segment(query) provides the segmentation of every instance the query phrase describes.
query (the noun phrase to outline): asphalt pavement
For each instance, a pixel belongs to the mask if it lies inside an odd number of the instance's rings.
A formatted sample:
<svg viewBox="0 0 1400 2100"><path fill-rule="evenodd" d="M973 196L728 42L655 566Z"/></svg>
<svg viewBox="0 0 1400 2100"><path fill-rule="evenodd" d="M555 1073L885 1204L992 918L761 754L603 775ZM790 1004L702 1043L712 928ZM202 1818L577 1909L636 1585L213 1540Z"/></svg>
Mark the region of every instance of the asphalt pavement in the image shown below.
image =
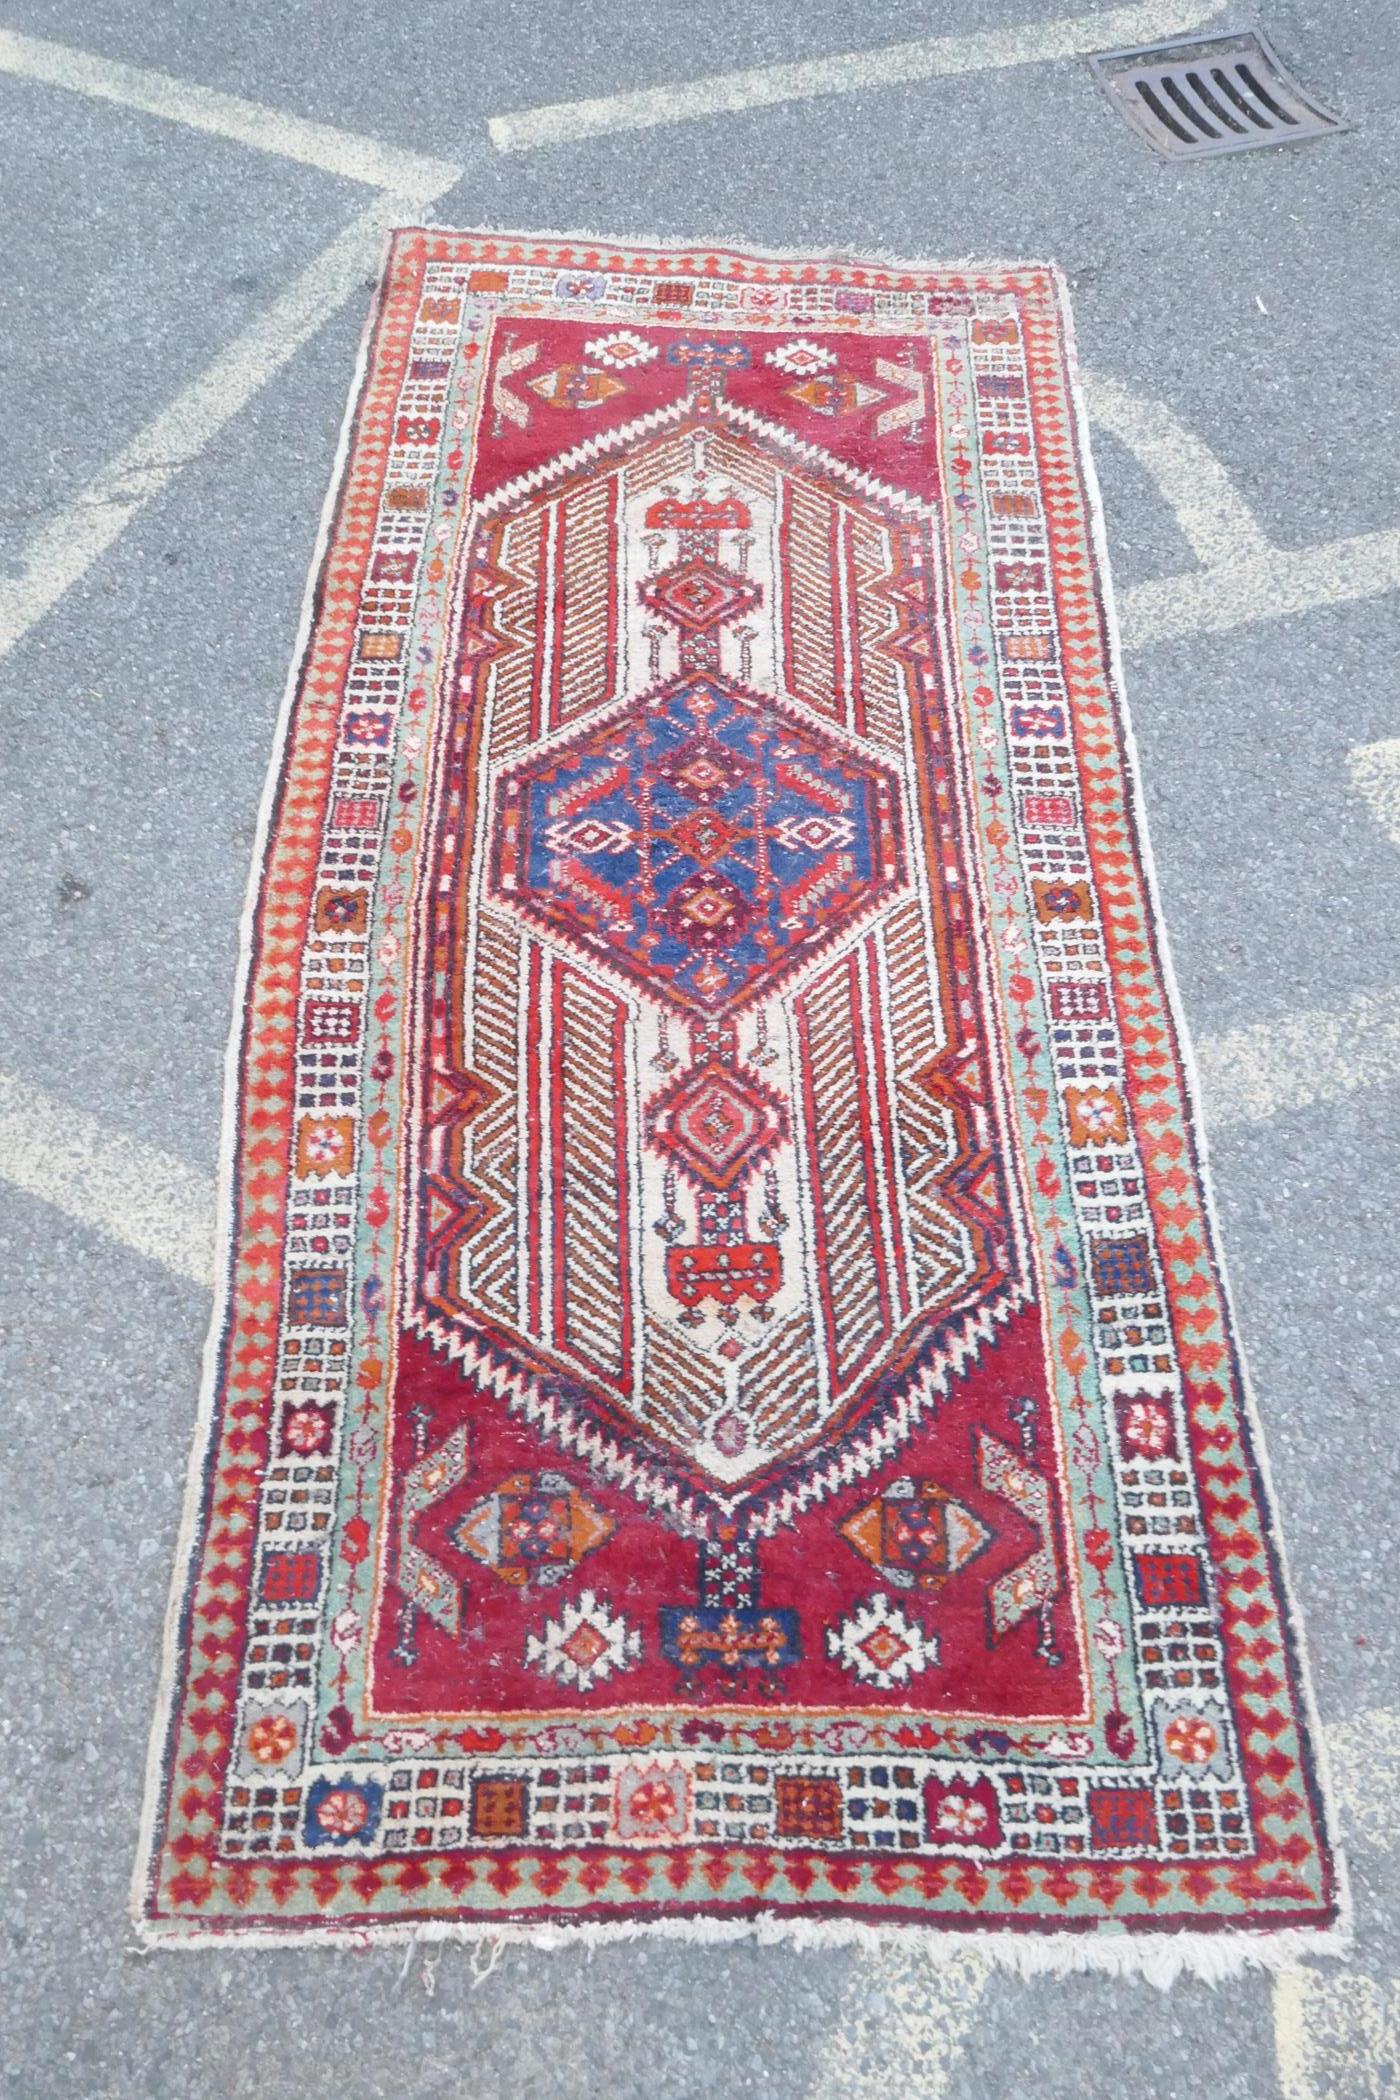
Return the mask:
<svg viewBox="0 0 1400 2100"><path fill-rule="evenodd" d="M1400 726L1395 379L1400 53L1382 0L1280 0L1263 17L1276 44L1351 127L1320 143L1177 168L1156 160L1111 111L1077 55L873 84L854 66L841 90L503 152L486 127L492 116L931 37L971 39L1051 17L1058 0L709 0L709 5L469 0L255 0L217 11L188 0L28 0L0 20L0 608L15 612L0 668L0 1079L20 1086L0 1144L0 1383L4 1405L0 1742L0 2070L17 2100L583 2100L675 2100L760 2093L775 2100L1364 2100L1400 2085L1400 1930L1394 1801L1400 1776L1394 1195L1400 1163ZM102 1188L176 1162L196 1193L213 1180L238 925L258 800L373 269L359 263L295 353L260 376L235 361L189 424L165 415L354 222L374 193L313 136L318 124L446 168L426 213L437 222L1060 261L1070 276L1084 367L1126 393L1096 441L1159 884L1189 1024L1224 1077L1211 1148L1223 1232L1350 1841L1359 1944L1349 1971L1156 1990L1098 1977L1019 1982L964 1952L945 1973L904 1953L648 1943L550 1955L509 1949L488 1976L467 1948L137 1954L125 1914L157 1660L209 1307L199 1268L100 1223ZM129 67L255 105L284 124L281 149L188 115L142 108ZM152 428L167 449L114 493L107 465ZM99 61L85 85L57 84L32 39ZM69 581L41 610L27 580L38 535ZM82 1142L34 1136L33 1094L72 1114ZM1283 1076L1265 1101L1250 1076L1273 1053Z"/></svg>

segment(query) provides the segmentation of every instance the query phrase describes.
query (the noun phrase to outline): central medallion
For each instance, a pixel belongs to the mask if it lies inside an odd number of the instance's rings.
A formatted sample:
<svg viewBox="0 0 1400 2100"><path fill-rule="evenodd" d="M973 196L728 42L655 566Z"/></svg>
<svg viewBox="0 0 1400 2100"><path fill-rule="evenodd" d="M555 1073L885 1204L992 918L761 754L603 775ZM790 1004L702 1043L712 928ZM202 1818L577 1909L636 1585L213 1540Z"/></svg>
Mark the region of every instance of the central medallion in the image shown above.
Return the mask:
<svg viewBox="0 0 1400 2100"><path fill-rule="evenodd" d="M588 1465L700 1527L769 1526L903 1440L1015 1302L1012 1217L989 1152L995 1083L979 1048L962 839L948 764L950 725L918 612L926 570L920 524L777 434L731 421L713 373L703 400L678 404L667 426L626 426L591 459L498 493L465 573L457 746L481 765L448 780L433 915L434 1130L425 1142L420 1260L424 1331Z"/></svg>
<svg viewBox="0 0 1400 2100"><path fill-rule="evenodd" d="M645 694L609 721L530 756L503 774L498 787L493 893L531 923L618 970L657 1001L712 1015L769 993L894 894L904 882L898 784L891 771L824 726L715 674L689 672Z"/></svg>

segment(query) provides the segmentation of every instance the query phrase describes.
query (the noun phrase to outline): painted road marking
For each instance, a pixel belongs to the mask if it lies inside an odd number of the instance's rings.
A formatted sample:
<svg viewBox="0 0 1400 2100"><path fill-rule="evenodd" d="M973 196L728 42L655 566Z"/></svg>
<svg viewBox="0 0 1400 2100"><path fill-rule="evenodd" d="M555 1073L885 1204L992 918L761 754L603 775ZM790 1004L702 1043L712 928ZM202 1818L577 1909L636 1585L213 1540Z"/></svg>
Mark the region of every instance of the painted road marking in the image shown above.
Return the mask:
<svg viewBox="0 0 1400 2100"><path fill-rule="evenodd" d="M1400 1982L1329 1970L1300 1970L1277 1977L1273 1993L1274 2037L1282 2100L1379 2100L1394 2094L1400 2082Z"/></svg>
<svg viewBox="0 0 1400 2100"><path fill-rule="evenodd" d="M1279 1974L1273 1988L1274 2041L1283 2100L1378 2100L1400 2088L1400 1982L1329 1968ZM1390 1852L1400 1839L1396 1806L1400 1769L1400 1712L1374 1708L1328 1728L1327 1739L1334 1790L1346 1838L1361 1847Z"/></svg>
<svg viewBox="0 0 1400 2100"><path fill-rule="evenodd" d="M1080 378L1090 419L1127 445L1151 474L1198 560L1212 568L1270 552L1267 536L1242 496L1234 487L1222 462L1163 402L1142 397L1106 375L1084 372Z"/></svg>
<svg viewBox="0 0 1400 2100"><path fill-rule="evenodd" d="M1116 44L1156 40L1192 29L1211 19L1220 9L1184 0L1138 0L1138 4L995 30L913 40L869 50L733 71L627 93L544 106L491 117L488 128L492 143L501 153L548 147L609 133L640 129L833 94L857 92L957 74L1005 68L1074 56Z"/></svg>
<svg viewBox="0 0 1400 2100"><path fill-rule="evenodd" d="M1134 650L1202 633L1223 631L1380 594L1400 586L1400 531L1389 529L1294 550L1269 548L1246 559L1142 584L1121 594L1118 601L1124 647Z"/></svg>
<svg viewBox="0 0 1400 2100"><path fill-rule="evenodd" d="M898 2090L918 2095L918 2100L942 2100L955 2089L953 2075L967 2034L973 2027L991 1971L989 1960L974 1950L960 1948L934 1964L925 1952L888 1948L861 1954L849 1970L835 2024L823 2041L806 2100L885 2100Z"/></svg>
<svg viewBox="0 0 1400 2100"><path fill-rule="evenodd" d="M34 533L16 558L14 574L0 579L0 657L10 651L111 546L147 503L156 498L275 374L320 330L368 275L377 273L386 228L404 215L402 200L384 197L368 207L276 298L272 305L105 466L90 483Z"/></svg>
<svg viewBox="0 0 1400 2100"><path fill-rule="evenodd" d="M151 71L90 54L65 45L0 28L0 71L147 113L377 189L426 198L443 192L459 179L461 171L453 165Z"/></svg>
<svg viewBox="0 0 1400 2100"><path fill-rule="evenodd" d="M1347 754L1346 763L1352 783L1367 801L1372 815L1393 843L1400 847L1400 737L1351 748Z"/></svg>
<svg viewBox="0 0 1400 2100"><path fill-rule="evenodd" d="M1207 1125L1211 1129L1263 1120L1281 1112L1341 1099L1356 1090L1400 1080L1400 985L1362 993L1341 1008L1304 1010L1203 1039L1197 1046Z"/></svg>
<svg viewBox="0 0 1400 2100"><path fill-rule="evenodd" d="M213 1280L214 1202L208 1178L166 1154L103 1126L97 1120L8 1075L0 1074L0 1177L182 1277L210 1288Z"/></svg>
<svg viewBox="0 0 1400 2100"><path fill-rule="evenodd" d="M1294 550L1275 547L1213 451L1162 402L1140 396L1107 375L1085 373L1081 380L1090 419L1127 445L1150 473L1203 568L1142 584L1119 594L1118 606L1124 648L1141 648L1199 633L1221 631L1382 593L1400 585L1400 531L1380 531ZM1396 799L1400 811L1400 771L1397 767Z"/></svg>
<svg viewBox="0 0 1400 2100"><path fill-rule="evenodd" d="M1373 1708L1328 1731L1329 1759L1334 1791L1350 1838L1371 1848L1388 1852L1400 1845L1400 1712Z"/></svg>
<svg viewBox="0 0 1400 2100"><path fill-rule="evenodd" d="M0 580L0 658L8 653L113 544L130 523L339 309L368 275L377 275L386 228L415 217L461 177L461 168L235 98L49 42L0 29L0 70L136 109L375 188L381 192L236 340L114 457L74 499L39 528L16 558L13 575Z"/></svg>

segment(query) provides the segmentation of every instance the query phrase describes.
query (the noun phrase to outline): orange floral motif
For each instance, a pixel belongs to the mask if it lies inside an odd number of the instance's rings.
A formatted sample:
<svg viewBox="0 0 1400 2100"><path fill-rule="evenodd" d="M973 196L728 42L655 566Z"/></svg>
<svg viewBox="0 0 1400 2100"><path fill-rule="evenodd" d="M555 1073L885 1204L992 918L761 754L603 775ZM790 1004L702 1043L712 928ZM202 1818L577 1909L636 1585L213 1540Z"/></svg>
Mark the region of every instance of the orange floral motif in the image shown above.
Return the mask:
<svg viewBox="0 0 1400 2100"><path fill-rule="evenodd" d="M1164 1731L1163 1740L1168 1753L1182 1763L1189 1765L1203 1765L1209 1762L1219 1747L1219 1732L1214 1725L1198 1715L1180 1715L1170 1721Z"/></svg>
<svg viewBox="0 0 1400 2100"><path fill-rule="evenodd" d="M259 1764L270 1766L284 1762L294 1751L298 1738L296 1726L288 1715L281 1713L271 1713L256 1719L249 1728L246 1739L246 1747L249 1755Z"/></svg>
<svg viewBox="0 0 1400 2100"><path fill-rule="evenodd" d="M353 1789L343 1788L327 1793L316 1808L316 1818L324 1830L336 1836L344 1837L352 1836L363 1828L368 1819L369 1809L365 1796Z"/></svg>
<svg viewBox="0 0 1400 2100"><path fill-rule="evenodd" d="M308 1116L301 1117L297 1127L296 1171L302 1178L321 1178L348 1174L352 1169L354 1153L354 1122L350 1116Z"/></svg>
<svg viewBox="0 0 1400 2100"><path fill-rule="evenodd" d="M1068 1142L1075 1147L1121 1145L1127 1142L1128 1133L1123 1099L1116 1089L1104 1086L1066 1087L1064 1097L1068 1122Z"/></svg>

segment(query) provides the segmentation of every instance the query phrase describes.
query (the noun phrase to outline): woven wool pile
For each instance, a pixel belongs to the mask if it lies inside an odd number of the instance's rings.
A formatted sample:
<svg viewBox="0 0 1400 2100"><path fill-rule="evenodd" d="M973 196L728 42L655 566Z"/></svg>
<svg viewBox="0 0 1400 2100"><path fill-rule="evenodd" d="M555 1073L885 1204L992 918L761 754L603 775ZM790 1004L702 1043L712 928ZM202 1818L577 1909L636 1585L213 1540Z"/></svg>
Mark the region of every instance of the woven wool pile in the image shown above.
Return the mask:
<svg viewBox="0 0 1400 2100"><path fill-rule="evenodd" d="M395 236L360 374L268 800L249 922L226 1159L224 1276L153 1760L138 1915L157 1942L437 1932L851 1934L868 1928L976 1929L1012 1961L1220 1968L1334 1939L1340 1905L1259 1452L1223 1291L1132 777L1061 286L1044 266L938 268L406 230Z"/></svg>

